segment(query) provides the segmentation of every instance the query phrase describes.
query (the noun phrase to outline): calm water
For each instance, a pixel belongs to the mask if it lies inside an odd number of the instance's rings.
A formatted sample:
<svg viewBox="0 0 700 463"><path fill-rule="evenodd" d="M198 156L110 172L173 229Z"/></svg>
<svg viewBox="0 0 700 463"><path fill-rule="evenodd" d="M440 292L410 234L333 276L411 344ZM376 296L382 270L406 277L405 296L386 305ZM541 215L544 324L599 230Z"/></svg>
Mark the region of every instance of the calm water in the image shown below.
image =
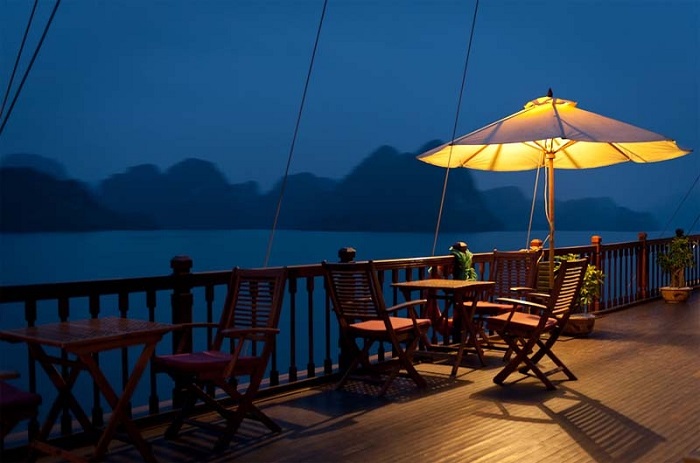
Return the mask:
<svg viewBox="0 0 700 463"><path fill-rule="evenodd" d="M119 231L74 233L0 234L0 285L53 282L162 275L170 273L169 261L175 255L189 255L194 261L193 272L229 269L234 266L249 267L261 267L264 263L270 232L265 230L180 230L176 231ZM275 234L269 266L316 263L325 260L337 260L337 252L340 247L350 246L357 249L357 259L380 259L432 255L433 233L383 233L294 231L278 230ZM524 248L527 241L527 232L488 232L490 233L441 234L435 254L447 254L449 246L456 241L466 241L473 252L487 252L493 249L512 250ZM576 232L558 231L556 237L558 246L588 245L593 234L602 235L604 244L637 240L637 232ZM544 239L546 232L534 231L530 237Z"/></svg>

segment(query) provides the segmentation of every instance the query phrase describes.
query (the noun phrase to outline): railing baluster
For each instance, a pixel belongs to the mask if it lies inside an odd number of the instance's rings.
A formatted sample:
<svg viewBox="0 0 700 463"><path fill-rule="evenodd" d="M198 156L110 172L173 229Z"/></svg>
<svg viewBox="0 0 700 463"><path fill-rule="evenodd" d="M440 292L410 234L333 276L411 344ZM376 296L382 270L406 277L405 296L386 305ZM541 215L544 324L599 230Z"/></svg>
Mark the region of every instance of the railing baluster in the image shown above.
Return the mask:
<svg viewBox="0 0 700 463"><path fill-rule="evenodd" d="M297 283L297 276L290 276L288 279L288 289L290 296L289 331L290 335L289 346L290 363L288 371L289 377L289 382L293 382L297 381L297 377L298 371L296 357L296 305Z"/></svg>
<svg viewBox="0 0 700 463"><path fill-rule="evenodd" d="M100 427L104 425L104 410L101 405L100 392L98 387L95 381L92 381L92 394L93 398L92 415L92 419L93 423L96 427ZM89 310L91 318L98 318L101 310L99 294L90 294L89 299ZM95 355L95 362L99 367L100 361L99 355Z"/></svg>
<svg viewBox="0 0 700 463"><path fill-rule="evenodd" d="M308 347L309 357L307 365L307 374L310 379L316 376L315 372L314 349L314 341L315 337L314 332L314 319L313 315L314 311L314 303L313 299L314 291L314 282L313 277L306 277L307 304L308 308L307 312L308 320Z"/></svg>

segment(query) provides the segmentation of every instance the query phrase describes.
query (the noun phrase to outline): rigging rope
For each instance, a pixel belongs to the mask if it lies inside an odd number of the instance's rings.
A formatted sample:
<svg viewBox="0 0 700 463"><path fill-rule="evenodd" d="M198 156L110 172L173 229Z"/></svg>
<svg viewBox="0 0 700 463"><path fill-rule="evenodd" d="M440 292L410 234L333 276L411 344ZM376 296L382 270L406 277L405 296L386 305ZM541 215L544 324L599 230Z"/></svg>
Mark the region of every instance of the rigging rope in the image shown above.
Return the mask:
<svg viewBox="0 0 700 463"><path fill-rule="evenodd" d="M684 203L688 198L690 194L697 184L700 179L700 175L699 173L695 180L679 204L674 212L671 216L658 237L662 237L665 232L676 215ZM694 227L698 220L697 217L691 227L687 230L687 234L690 234L690 230Z"/></svg>
<svg viewBox="0 0 700 463"><path fill-rule="evenodd" d="M536 199L540 173L542 165L539 165L536 171L536 175L535 180L533 191L533 198L532 198L530 215L526 240L525 249L529 249L531 240L531 233L534 214Z"/></svg>
<svg viewBox="0 0 700 463"><path fill-rule="evenodd" d="M475 26L479 3L479 0L476 0L471 29L468 43L467 50L460 89L451 139L451 143L453 143L455 139L462 99L465 85L468 66ZM440 204L431 255L435 255L440 226L443 210L450 169L449 165L451 160L453 144L451 144L448 159L448 165L446 169L443 185Z"/></svg>
<svg viewBox="0 0 700 463"><path fill-rule="evenodd" d="M268 243L263 267L267 267L271 253L276 228L280 212L294 149L304 105L312 71L324 19L327 6L328 0L324 0L323 7L319 23L314 45L310 63L302 96L300 107L298 113L285 171L280 190L280 193Z"/></svg>
<svg viewBox="0 0 700 463"><path fill-rule="evenodd" d="M56 2L39 41L21 81L15 94L11 104L0 126L0 136L1 136L14 107L30 71L40 50L58 8L60 4L61 0L56 0Z"/></svg>
<svg viewBox="0 0 700 463"><path fill-rule="evenodd" d="M4 113L4 109L6 105L9 95L18 67L21 56L23 52L27 37L32 24L35 12L38 4L38 0L35 0L32 10L29 17L28 21L17 55L14 65L7 87L3 100L2 106L0 108L0 117Z"/></svg>

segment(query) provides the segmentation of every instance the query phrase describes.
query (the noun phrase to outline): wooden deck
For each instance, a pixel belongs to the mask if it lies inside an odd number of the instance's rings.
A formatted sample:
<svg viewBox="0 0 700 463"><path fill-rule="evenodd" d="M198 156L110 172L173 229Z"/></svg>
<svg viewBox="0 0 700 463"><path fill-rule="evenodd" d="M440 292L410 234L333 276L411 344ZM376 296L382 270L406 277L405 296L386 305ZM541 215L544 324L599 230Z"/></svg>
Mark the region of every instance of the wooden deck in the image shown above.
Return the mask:
<svg viewBox="0 0 700 463"><path fill-rule="evenodd" d="M161 428L145 431L160 462L215 462L234 461L257 462L303 462L332 461L355 462L571 462L679 462L691 455L698 455L700 442L700 295L697 290L688 304L670 305L657 301L608 315L596 321L594 334L587 338L562 338L554 349L580 379L559 383L559 390L548 393L536 379L528 377L502 388L491 381L502 364L500 351L487 351L488 367L479 368L461 367L456 380L449 380L449 365L421 364L429 383L429 390L419 391L408 380L396 380L385 399L374 398L374 387L352 380L343 391L334 391L328 386L291 393L261 402L262 408L284 428L281 434L273 434L255 423L245 423L226 454L209 454L214 438L205 431L187 429L177 441L163 440ZM106 461L125 462L140 460L133 448L117 442ZM476 365L473 354L465 362Z"/></svg>

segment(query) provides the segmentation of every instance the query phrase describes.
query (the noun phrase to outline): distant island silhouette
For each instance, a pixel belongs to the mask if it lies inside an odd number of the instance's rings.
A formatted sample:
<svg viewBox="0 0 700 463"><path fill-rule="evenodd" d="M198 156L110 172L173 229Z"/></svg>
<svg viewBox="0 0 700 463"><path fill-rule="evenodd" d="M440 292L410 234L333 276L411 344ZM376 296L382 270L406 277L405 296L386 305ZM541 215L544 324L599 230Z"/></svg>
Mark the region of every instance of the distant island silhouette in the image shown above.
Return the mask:
<svg viewBox="0 0 700 463"><path fill-rule="evenodd" d="M280 179L269 192L263 193L256 182L230 184L219 168L211 162L194 158L185 159L162 171L153 164L138 165L104 179L94 189L84 182L67 178L64 167L58 161L34 154L19 153L4 156L0 163L0 232L35 232L162 229L271 229L282 185ZM435 231L445 170L415 161L416 153L401 153L391 146L382 146L374 151L342 179L336 180L305 173L288 176L277 227L281 229L341 231L421 232ZM522 230L528 226L531 200L517 187L506 187L482 191L476 189L470 169L453 169L450 174L440 228L444 232ZM650 213L633 211L618 205L609 198L585 198L557 203L557 230L654 230L659 224ZM544 214L533 218L532 229L547 229ZM441 143L434 140L423 147L422 152Z"/></svg>

